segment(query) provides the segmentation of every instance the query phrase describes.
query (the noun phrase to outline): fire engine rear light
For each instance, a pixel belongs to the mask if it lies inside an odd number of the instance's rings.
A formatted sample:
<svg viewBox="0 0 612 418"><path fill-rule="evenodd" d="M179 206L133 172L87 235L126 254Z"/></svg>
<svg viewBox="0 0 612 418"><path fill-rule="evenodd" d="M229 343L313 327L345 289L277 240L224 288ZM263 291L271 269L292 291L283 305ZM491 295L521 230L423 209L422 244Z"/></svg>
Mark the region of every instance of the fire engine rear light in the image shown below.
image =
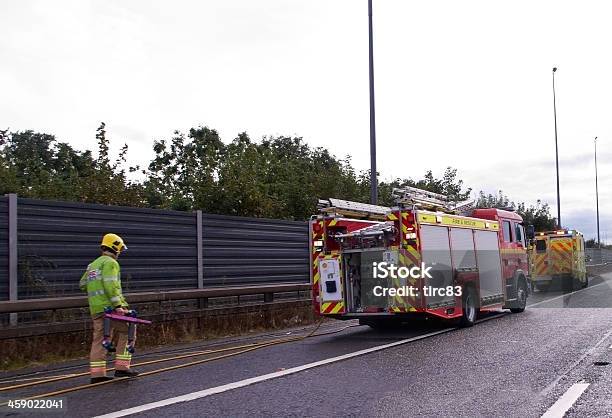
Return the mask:
<svg viewBox="0 0 612 418"><path fill-rule="evenodd" d="M564 231L560 230L562 231L556 231L556 234L558 235L562 235L566 232Z"/></svg>
<svg viewBox="0 0 612 418"><path fill-rule="evenodd" d="M413 232L411 233L406 233L406 239L408 240L415 239L417 238L417 234Z"/></svg>
<svg viewBox="0 0 612 418"><path fill-rule="evenodd" d="M436 222L438 223L442 223L442 216L436 216Z"/></svg>
<svg viewBox="0 0 612 418"><path fill-rule="evenodd" d="M314 242L314 247L323 247L324 243L323 244L323 240L317 240L315 241Z"/></svg>
<svg viewBox="0 0 612 418"><path fill-rule="evenodd" d="M490 228L490 223L489 222L485 222L485 228Z"/></svg>

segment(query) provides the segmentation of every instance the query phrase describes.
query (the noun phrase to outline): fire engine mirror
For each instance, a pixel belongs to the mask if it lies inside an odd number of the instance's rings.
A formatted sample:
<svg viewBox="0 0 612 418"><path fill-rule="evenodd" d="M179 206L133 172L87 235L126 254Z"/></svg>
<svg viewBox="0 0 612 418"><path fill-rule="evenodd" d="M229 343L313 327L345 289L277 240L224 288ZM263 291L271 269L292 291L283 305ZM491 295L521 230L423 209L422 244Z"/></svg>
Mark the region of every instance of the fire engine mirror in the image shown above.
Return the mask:
<svg viewBox="0 0 612 418"><path fill-rule="evenodd" d="M528 239L534 239L535 235L535 230L534 225L530 225L532 224L526 226L526 234Z"/></svg>
<svg viewBox="0 0 612 418"><path fill-rule="evenodd" d="M327 281L325 282L326 286L326 292L329 293L334 293L337 291L336 282L332 280L333 281Z"/></svg>

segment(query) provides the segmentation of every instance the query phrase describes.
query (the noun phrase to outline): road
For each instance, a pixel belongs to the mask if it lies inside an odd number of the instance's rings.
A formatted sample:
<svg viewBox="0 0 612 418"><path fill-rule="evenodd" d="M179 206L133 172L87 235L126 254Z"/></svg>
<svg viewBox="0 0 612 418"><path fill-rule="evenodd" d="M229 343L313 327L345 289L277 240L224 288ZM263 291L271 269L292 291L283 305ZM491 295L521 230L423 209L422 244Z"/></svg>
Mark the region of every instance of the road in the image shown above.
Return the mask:
<svg viewBox="0 0 612 418"><path fill-rule="evenodd" d="M387 332L378 332L363 326L353 326L334 333L268 347L235 356L176 370L61 395L66 403L66 415L71 417L132 415L145 417L198 416L224 417L281 416L372 416L477 417L482 416L535 417L567 411L567 417L612 416L612 364L612 325L612 272L592 280L589 288L564 295L561 289L531 295L528 309L522 314L497 314L486 317L471 329L452 329L444 324L423 324ZM86 383L86 377L8 393L0 393L3 399L23 397ZM197 349L194 345L167 347L166 353L154 352L142 357L149 360L173 352ZM334 321L321 326L317 333L345 328L348 324ZM5 416L36 416L35 411L27 414L3 410ZM222 344L243 344L254 339L250 337ZM161 366L152 365L139 368L144 372ZM305 330L293 329L292 335L304 334ZM185 363L191 359L166 363L162 365ZM270 340L273 336L258 336L257 340Z"/></svg>

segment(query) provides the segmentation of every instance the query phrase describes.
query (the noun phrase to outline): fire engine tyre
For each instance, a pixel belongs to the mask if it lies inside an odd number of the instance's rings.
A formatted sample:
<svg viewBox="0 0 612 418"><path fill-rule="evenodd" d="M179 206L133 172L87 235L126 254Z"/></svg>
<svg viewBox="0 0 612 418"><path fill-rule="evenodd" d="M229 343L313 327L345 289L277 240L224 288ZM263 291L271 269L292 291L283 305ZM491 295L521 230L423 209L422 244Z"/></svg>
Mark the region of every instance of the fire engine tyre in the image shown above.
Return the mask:
<svg viewBox="0 0 612 418"><path fill-rule="evenodd" d="M525 282L523 279L519 279L517 290L517 300L518 306L510 309L512 313L520 313L524 311L526 307L527 301L527 287Z"/></svg>
<svg viewBox="0 0 612 418"><path fill-rule="evenodd" d="M465 327L469 327L473 326L476 320L478 311L477 302L477 297L474 289L466 286L463 299L463 312L462 316L460 320L460 326Z"/></svg>

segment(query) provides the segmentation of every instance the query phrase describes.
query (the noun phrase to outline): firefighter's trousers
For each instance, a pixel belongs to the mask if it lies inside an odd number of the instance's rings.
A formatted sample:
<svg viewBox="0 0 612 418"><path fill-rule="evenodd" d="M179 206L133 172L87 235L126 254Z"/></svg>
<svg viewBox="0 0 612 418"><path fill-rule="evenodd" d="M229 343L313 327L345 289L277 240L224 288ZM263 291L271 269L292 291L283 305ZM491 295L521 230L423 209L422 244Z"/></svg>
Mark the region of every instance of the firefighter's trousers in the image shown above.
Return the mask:
<svg viewBox="0 0 612 418"><path fill-rule="evenodd" d="M101 377L106 376L106 365L107 351L102 345L104 337L104 316L101 315L93 318L93 333L92 344L90 354L90 373L91 377ZM127 350L128 338L128 322L111 321L111 340L116 348L114 366L116 370L129 370L130 367L131 355Z"/></svg>

